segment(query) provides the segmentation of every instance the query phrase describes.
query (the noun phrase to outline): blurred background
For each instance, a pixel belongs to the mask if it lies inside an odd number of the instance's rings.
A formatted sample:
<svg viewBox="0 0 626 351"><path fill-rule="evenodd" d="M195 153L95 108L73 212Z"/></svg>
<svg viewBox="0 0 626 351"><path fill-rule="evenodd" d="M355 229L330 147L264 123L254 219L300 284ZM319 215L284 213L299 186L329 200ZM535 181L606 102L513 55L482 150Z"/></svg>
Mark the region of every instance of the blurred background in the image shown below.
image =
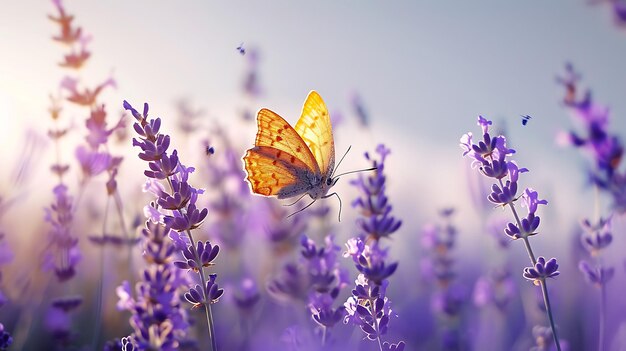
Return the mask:
<svg viewBox="0 0 626 351"><path fill-rule="evenodd" d="M592 88L594 100L610 108L610 130L618 135L626 133L626 68L626 33L616 18L614 0L592 4L582 0L506 2L491 0L464 2L395 1L297 2L282 0L270 2L145 1L66 1L62 4L90 39L88 46L91 56L78 75L82 84L93 87L112 77L116 85L103 90L98 100L105 104L113 125L122 113L122 100L127 100L137 108L148 101L152 117L159 116L185 164L198 168L194 186L207 189L207 200L217 192L202 175L209 162L221 162L225 148L242 153L253 145L256 131L255 116L260 107L272 109L294 125L308 91L317 90L324 99L333 118L337 157L353 146L341 167L342 172L370 166L362 155L382 143L392 151L386 162L387 192L395 214L404 224L389 243L391 254L401 264L390 285L390 296L399 298L398 325L429 313L427 288L419 276L422 227L437 217L441 209L453 206L459 234L455 253L461 281L470 293L481 268L501 264L503 259L484 229L485 217L502 211L481 209L469 186L478 184L458 145L460 136L469 131L479 135L476 119L479 114L494 121L494 128L506 134L519 164L531 171L521 177L521 187L534 187L550 204L542 209L542 232L532 240L539 255L559 257L561 276L553 282L557 319L570 321L562 337L569 340L571 349L588 349L596 344L595 323L598 306L591 304L586 311L573 311L579 298L568 287L587 288L577 267L576 249L580 233L579 220L594 215L594 192L588 180L589 159L573 148L557 146L557 133L577 126L564 102L565 89L555 78L563 75L569 62L582 74L581 90ZM0 309L0 322L18 332L27 310L12 281L30 287L29 276L38 270L33 258L45 245L44 208L50 204L56 179L48 170L54 159L53 144L46 135L53 124L49 114L49 94L58 94L68 71L58 66L67 50L51 39L59 30L46 16L58 14L54 2L25 0L4 4L0 18L0 130L3 153L0 186L2 199L12 201L0 220L5 239L15 253L13 263L2 267L4 293L22 307ZM144 162L138 159L131 143L131 119L110 150L124 157L118 181L128 222L142 217L142 207L152 199L142 192ZM71 165L67 183L74 194L81 175L73 153L85 134L85 109L69 106L63 110L63 123L71 128L61 147L62 158ZM336 223L337 204L333 198L313 207L330 206L330 217L340 246L358 231L354 223L359 214L349 205L358 194L348 175L335 186L343 201L342 223ZM95 179L85 194L84 207L77 211L86 232L77 234L86 253L95 249L82 239L99 228L104 200L97 200L107 179ZM409 349L438 349L427 339L437 322L425 322L414 330L404 325L391 334L411 341ZM529 264L522 244L514 241L507 254L520 291L532 291L531 284L521 280L521 269ZM128 275L122 272L105 283L106 317L124 323L128 316L115 311L114 288ZM616 311L608 326L608 343L615 351L626 337L625 322ZM625 240L615 237L614 251L606 260L617 263L615 286L625 286L623 255L616 253ZM86 277L98 264L98 260L85 254L78 273ZM128 335L128 325L107 326L106 339ZM609 291L609 305L622 312L626 306L615 289ZM36 348L24 339L44 327L35 327L15 338L25 347ZM15 170L23 166L28 158L28 176L15 184ZM612 201L607 196L601 199L599 213L609 213ZM613 224L615 233L625 230L623 217L617 216ZM141 251L136 248L133 271L142 269ZM249 244L263 235L252 230L244 234ZM225 284L237 285L236 274L225 273ZM88 297L92 288L80 289L80 279L74 290ZM205 155L206 143L215 146L215 156ZM518 331L532 343L532 334ZM217 240L207 227L207 239ZM467 333L481 335L478 326ZM522 115L533 117L523 126ZM253 267L254 253L245 264ZM523 315L521 306L512 315ZM529 345L511 342L521 349ZM220 258L230 255L223 248ZM185 119L194 121L185 129ZM278 201L255 198L256 202Z"/></svg>

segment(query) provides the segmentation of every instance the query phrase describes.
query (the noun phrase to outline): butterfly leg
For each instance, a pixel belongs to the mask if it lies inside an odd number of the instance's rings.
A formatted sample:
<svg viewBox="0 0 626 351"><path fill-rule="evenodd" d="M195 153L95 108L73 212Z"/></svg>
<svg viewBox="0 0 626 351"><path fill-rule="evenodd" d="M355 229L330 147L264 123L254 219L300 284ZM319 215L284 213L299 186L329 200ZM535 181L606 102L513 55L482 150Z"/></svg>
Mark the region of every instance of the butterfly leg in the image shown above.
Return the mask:
<svg viewBox="0 0 626 351"><path fill-rule="evenodd" d="M303 208L287 216L286 218L288 218L294 215L303 211L309 207L314 203L315 203L317 199L314 199L314 200Z"/></svg>
<svg viewBox="0 0 626 351"><path fill-rule="evenodd" d="M339 210L338 219L340 223L341 214L342 204L342 203L341 199L337 193L335 192L332 193L327 195L326 195L322 197L323 199L328 198L334 195L338 198L340 207Z"/></svg>
<svg viewBox="0 0 626 351"><path fill-rule="evenodd" d="M292 203L288 204L283 204L283 206L292 206L299 202L306 194L307 196L307 193L304 193L304 194L300 196L297 200Z"/></svg>

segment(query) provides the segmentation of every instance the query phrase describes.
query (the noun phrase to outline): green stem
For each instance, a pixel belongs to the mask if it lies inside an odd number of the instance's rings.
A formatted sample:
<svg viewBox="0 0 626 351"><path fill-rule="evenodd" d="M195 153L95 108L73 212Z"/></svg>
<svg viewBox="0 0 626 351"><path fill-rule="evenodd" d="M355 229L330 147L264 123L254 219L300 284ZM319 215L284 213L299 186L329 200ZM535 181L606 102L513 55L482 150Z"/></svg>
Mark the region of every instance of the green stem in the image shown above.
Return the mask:
<svg viewBox="0 0 626 351"><path fill-rule="evenodd" d="M561 348L555 325L552 311L547 288L547 284L544 278L540 282L542 290L543 297L546 308L547 315L549 320L555 345L556 345L557 351L561 351Z"/></svg>
<svg viewBox="0 0 626 351"><path fill-rule="evenodd" d="M191 230L187 229L186 233L190 241L190 246L196 262L198 266L198 271L201 281L201 288L203 297L206 302L204 307L205 307L208 330L208 335L211 342L211 351L217 351L217 346L215 337L214 326L213 318L210 306L211 303L208 298L206 290L206 280L204 272L200 258L196 249L195 241L192 235ZM171 177L167 177L167 181L170 187L170 190L173 191L173 185L170 178ZM182 214L183 214L182 208L177 211Z"/></svg>
<svg viewBox="0 0 626 351"><path fill-rule="evenodd" d="M558 351L561 351L561 349L555 325L552 311L545 279L541 279L540 283L542 290L543 297L547 315L549 320L552 331L553 338ZM522 237L528 255L534 267L536 265L537 261L527 236ZM514 216L518 226L518 228L522 229L521 221L515 207L512 202L508 203L508 204ZM501 187L502 185L502 179L499 180Z"/></svg>

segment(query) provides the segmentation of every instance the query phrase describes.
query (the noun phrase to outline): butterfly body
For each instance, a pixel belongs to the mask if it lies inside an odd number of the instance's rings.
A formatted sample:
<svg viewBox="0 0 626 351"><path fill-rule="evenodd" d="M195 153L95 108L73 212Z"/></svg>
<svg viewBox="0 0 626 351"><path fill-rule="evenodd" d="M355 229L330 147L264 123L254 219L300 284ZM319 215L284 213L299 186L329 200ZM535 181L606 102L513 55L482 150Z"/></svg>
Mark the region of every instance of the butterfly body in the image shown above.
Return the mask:
<svg viewBox="0 0 626 351"><path fill-rule="evenodd" d="M338 179L332 177L335 163L335 154L331 123L329 114L325 104L317 92L311 91L304 104L301 117L294 127L273 111L266 109L262 109L258 112L257 119L258 130L255 142L255 146L247 151L243 159L248 181L254 193L265 196L275 196L280 199L308 196L315 201L320 198L328 197L328 192Z"/></svg>

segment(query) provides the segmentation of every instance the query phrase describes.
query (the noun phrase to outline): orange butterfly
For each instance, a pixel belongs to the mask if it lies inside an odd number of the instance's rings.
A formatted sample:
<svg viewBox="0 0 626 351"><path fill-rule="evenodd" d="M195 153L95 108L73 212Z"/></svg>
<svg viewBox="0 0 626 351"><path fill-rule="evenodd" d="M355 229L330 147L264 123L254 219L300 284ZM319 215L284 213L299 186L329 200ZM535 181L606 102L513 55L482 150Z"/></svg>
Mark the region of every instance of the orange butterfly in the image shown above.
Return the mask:
<svg viewBox="0 0 626 351"><path fill-rule="evenodd" d="M332 178L335 164L335 150L330 117L325 103L317 92L311 91L307 97L302 110L302 114L294 128L284 119L273 111L266 109L261 109L258 113L257 119L258 129L255 142L255 147L249 149L243 159L247 175L247 179L254 193L266 196L275 196L279 199L285 199L300 196L294 204L308 194L314 200L297 213L307 208L320 198L325 198L336 195L339 200L341 213L341 200L336 193L327 195L328 191L337 182L338 177Z"/></svg>

